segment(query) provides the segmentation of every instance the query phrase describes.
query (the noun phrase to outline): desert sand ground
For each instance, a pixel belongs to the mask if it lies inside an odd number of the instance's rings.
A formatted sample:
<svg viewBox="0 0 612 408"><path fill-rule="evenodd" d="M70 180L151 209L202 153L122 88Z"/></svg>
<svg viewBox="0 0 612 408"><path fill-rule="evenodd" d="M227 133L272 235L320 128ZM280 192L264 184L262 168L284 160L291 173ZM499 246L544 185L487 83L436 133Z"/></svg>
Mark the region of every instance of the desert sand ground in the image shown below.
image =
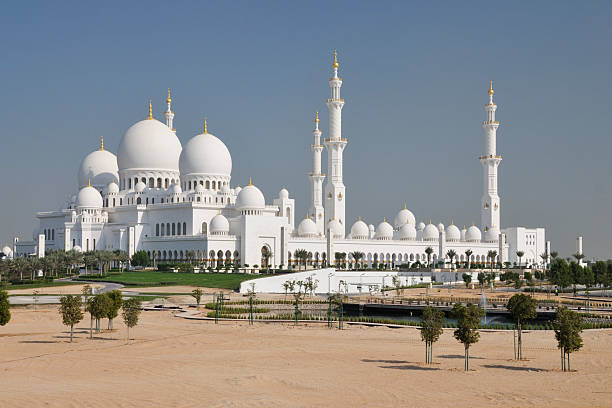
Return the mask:
<svg viewBox="0 0 612 408"><path fill-rule="evenodd" d="M512 333L483 332L479 343L472 347L472 371L463 372L463 349L448 330L434 347L434 366L423 366L424 348L416 330L350 326L345 331L329 330L324 325L298 326L260 323L253 326L226 322L216 325L212 322L179 318L166 311L142 312L140 323L132 333L136 338L126 345L126 330L119 318L115 323L116 331L98 334L93 341L88 338L88 318L77 326L75 343L68 343L68 332L54 306L46 306L36 311L24 308L12 308L12 320L0 330L0 406L99 407L154 407L311 407L315 406L386 407L400 406L433 407L612 407L612 331L589 331L584 333L585 348L572 357L572 374L558 371L560 357L552 332L525 333L525 361L512 361Z"/></svg>
<svg viewBox="0 0 612 408"><path fill-rule="evenodd" d="M55 286L38 288L28 289L20 289L8 290L9 295L32 295L33 291L38 291L39 295L60 294L58 295L77 294L82 294L82 288L86 285L74 284L76 285ZM103 285L99 284L90 284L89 286L97 289L98 288L103 287Z"/></svg>

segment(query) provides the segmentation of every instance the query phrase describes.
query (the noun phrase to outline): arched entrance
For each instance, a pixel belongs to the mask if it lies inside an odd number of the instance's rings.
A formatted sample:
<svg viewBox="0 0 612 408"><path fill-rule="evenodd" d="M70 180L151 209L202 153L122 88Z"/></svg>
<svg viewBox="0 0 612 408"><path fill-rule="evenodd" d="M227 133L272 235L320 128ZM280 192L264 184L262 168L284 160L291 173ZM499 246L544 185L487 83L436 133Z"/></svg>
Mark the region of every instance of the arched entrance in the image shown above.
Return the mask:
<svg viewBox="0 0 612 408"><path fill-rule="evenodd" d="M261 249L261 269L265 269L269 268L269 263L271 255L271 253L270 248L266 245L264 245Z"/></svg>

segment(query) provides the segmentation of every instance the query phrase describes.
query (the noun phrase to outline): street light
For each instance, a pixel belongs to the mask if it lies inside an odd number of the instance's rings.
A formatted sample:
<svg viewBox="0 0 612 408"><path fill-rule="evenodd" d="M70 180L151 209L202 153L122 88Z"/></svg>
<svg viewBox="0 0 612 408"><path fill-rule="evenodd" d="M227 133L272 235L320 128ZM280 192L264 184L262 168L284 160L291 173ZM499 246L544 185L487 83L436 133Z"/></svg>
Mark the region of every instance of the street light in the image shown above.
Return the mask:
<svg viewBox="0 0 612 408"><path fill-rule="evenodd" d="M328 273L328 295L332 294L331 293L331 277L335 274L331 273Z"/></svg>

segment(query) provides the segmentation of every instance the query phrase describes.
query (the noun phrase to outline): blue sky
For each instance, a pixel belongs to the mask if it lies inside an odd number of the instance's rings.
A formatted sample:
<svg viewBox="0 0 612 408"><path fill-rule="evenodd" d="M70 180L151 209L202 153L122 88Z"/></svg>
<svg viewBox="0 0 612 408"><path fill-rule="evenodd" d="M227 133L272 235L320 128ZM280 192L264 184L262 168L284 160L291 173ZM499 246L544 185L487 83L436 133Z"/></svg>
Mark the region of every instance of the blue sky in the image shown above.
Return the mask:
<svg viewBox="0 0 612 408"><path fill-rule="evenodd" d="M116 152L121 136L130 125L146 116L148 98L153 98L155 115L160 119L167 87L172 88L177 132L183 144L202 129L203 115L208 116L209 130L228 144L234 162L232 184L246 184L250 175L270 202L284 185L297 201L297 216L307 213L309 194L310 151L313 111L321 110L321 127L326 133L328 85L332 50L338 48L344 85L343 133L349 140L344 163L348 219L364 218L369 224L393 217L405 201L418 220L462 224L478 223L482 172L477 157L485 150L482 128L489 79L494 79L499 122L498 151L504 158L499 168L502 226L543 226L554 248L566 257L575 251L575 236L583 234L586 257L611 258L612 148L611 122L612 2L316 2L65 2L14 2L5 4L0 19L0 34L3 38L0 103L3 191L0 197L0 244L8 243L16 235L28 240L36 226L34 212L58 208L76 189L76 171L82 158L97 147L102 135L107 149Z"/></svg>

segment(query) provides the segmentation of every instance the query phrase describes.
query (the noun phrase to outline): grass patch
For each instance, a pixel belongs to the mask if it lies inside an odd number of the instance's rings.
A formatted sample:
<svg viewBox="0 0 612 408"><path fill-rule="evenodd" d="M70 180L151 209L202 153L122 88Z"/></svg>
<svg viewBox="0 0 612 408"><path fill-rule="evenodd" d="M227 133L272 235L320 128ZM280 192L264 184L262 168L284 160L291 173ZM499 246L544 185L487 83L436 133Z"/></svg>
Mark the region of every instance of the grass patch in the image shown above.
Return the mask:
<svg viewBox="0 0 612 408"><path fill-rule="evenodd" d="M60 281L55 282L44 282L28 284L19 284L11 285L13 284L5 285L0 285L0 289L3 290L28 289L32 289L48 287L52 287L74 285L83 284L82 282Z"/></svg>
<svg viewBox="0 0 612 408"><path fill-rule="evenodd" d="M92 276L88 276L86 280L97 281L103 281L123 284L127 286L152 287L161 286L190 286L214 288L235 290L239 289L241 282L257 278L257 275L244 274L206 273L199 274L187 273L179 273L152 271L129 271L123 273L100 277Z"/></svg>

